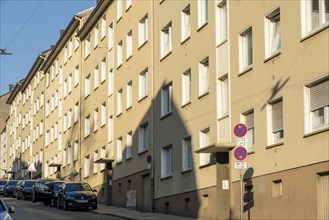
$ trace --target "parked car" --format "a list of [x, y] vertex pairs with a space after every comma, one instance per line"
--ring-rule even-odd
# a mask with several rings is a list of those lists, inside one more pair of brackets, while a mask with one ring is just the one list
[[16, 180], [11, 180], [7, 181], [7, 182], [4, 189], [4, 195], [5, 197], [14, 196], [14, 189], [18, 181]]
[[34, 203], [38, 201], [43, 201], [46, 203], [47, 201], [50, 202], [52, 195], [52, 193], [50, 189], [46, 184], [50, 182], [56, 181], [60, 181], [59, 179], [47, 178], [39, 178], [41, 179], [37, 179], [32, 187], [32, 203]]
[[0, 195], [3, 195], [4, 193], [4, 188], [7, 182], [7, 180], [1, 179], [0, 182]]
[[18, 181], [15, 186], [14, 188], [13, 197], [17, 198], [17, 193], [18, 189], [23, 181], [24, 180], [18, 180]]
[[81, 207], [87, 209], [92, 206], [92, 209], [97, 209], [97, 197], [95, 193], [98, 192], [94, 189], [92, 189], [88, 183], [79, 183], [69, 182], [67, 183], [63, 183], [60, 187], [58, 195], [57, 206], [60, 209], [62, 206], [65, 211], [69, 208], [79, 208]]
[[17, 188], [16, 197], [18, 200], [22, 198], [22, 199], [26, 200], [27, 198], [31, 198], [32, 196], [32, 186], [34, 185], [35, 181], [36, 180], [23, 180]]
[[0, 201], [0, 219], [7, 220], [12, 220], [11, 215], [10, 217], [10, 213], [14, 213], [15, 211], [14, 207], [10, 206], [9, 205], [8, 209], [2, 200], [1, 198]]
[[55, 206], [57, 205], [57, 202], [59, 190], [61, 186], [64, 182], [62, 181], [52, 181], [45, 184], [49, 187], [49, 188], [51, 192], [51, 198], [46, 202], [49, 204], [54, 207]]

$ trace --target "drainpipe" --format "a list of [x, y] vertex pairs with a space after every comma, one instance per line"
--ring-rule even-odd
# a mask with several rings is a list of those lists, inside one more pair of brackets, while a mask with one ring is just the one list
[[150, 189], [151, 187], [151, 192], [150, 211], [153, 212], [154, 212], [154, 190], [155, 186], [154, 175], [155, 171], [154, 160], [154, 114], [154, 96], [155, 98], [154, 89], [154, 4], [155, 4], [153, 0], [151, 4], [152, 23], [152, 27], [151, 31], [152, 35], [151, 44], [151, 65], [152, 73], [151, 78], [152, 76], [151, 91], [152, 96], [151, 103], [151, 116], [152, 120], [151, 127], [152, 132], [151, 139], [151, 155], [152, 159], [151, 166], [151, 178], [150, 185], [151, 183]]

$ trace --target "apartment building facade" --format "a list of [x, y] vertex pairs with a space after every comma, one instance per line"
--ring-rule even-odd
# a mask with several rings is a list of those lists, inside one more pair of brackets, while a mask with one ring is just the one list
[[286, 2], [277, 1], [261, 2], [216, 0], [180, 1], [135, 1], [128, 0], [98, 1], [96, 6], [74, 16], [52, 50], [37, 59], [24, 82], [17, 84], [7, 102], [11, 105], [8, 129], [9, 162], [14, 178], [29, 178], [25, 164], [37, 164], [37, 171], [32, 177], [56, 177], [68, 181], [85, 181], [97, 189], [99, 202], [144, 211], [153, 211], [205, 219], [239, 219], [240, 203], [239, 172], [233, 168], [235, 140], [232, 128], [237, 123], [245, 123], [249, 129], [246, 140], [248, 172], [252, 172], [253, 200], [245, 206], [244, 217], [261, 218], [324, 218], [328, 215], [328, 199], [324, 196], [328, 190], [328, 58], [328, 1], [317, 0]]

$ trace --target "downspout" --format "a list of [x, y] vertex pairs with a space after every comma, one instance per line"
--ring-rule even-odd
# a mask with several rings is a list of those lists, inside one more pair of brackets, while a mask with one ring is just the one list
[[154, 175], [155, 171], [154, 160], [154, 134], [154, 96], [155, 98], [154, 89], [154, 5], [154, 1], [152, 1], [151, 9], [152, 19], [151, 24], [152, 22], [152, 27], [151, 31], [152, 35], [151, 44], [151, 61], [152, 75], [151, 92], [152, 96], [151, 101], [151, 120], [152, 118], [151, 129], [152, 133], [151, 138], [151, 156], [152, 160], [151, 165], [151, 182], [150, 180], [151, 188], [151, 194], [150, 211], [154, 213], [155, 208], [154, 207], [155, 200], [154, 193], [155, 186]]

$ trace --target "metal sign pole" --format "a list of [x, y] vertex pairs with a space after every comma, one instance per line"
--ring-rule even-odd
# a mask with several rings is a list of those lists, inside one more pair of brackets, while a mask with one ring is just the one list
[[242, 183], [243, 169], [240, 169], [240, 220], [244, 219], [242, 218], [243, 210], [243, 194], [242, 185], [243, 185]]

